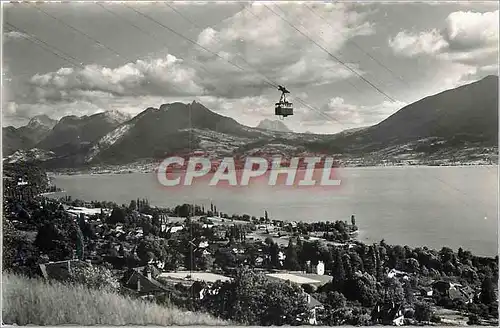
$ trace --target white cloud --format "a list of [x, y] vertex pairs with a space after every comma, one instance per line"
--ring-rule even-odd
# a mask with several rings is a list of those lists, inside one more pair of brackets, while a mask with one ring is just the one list
[[138, 60], [134, 63], [130, 63], [113, 69], [96, 65], [88, 65], [81, 69], [62, 68], [55, 72], [34, 76], [29, 80], [37, 101], [47, 101], [72, 100], [93, 93], [104, 93], [117, 96], [142, 96], [149, 95], [153, 96], [162, 95], [189, 95], [202, 94], [204, 90], [200, 83], [200, 78], [194, 69], [186, 66], [182, 60], [170, 55], [163, 58], [152, 60]]
[[500, 75], [499, 74], [499, 65], [497, 62], [496, 64], [488, 65], [483, 66], [479, 68], [480, 71], [486, 74]]
[[[77, 115], [88, 115], [98, 111], [117, 109], [130, 113], [137, 113], [149, 106], [157, 107], [166, 102], [179, 101], [189, 102], [196, 99], [211, 109], [233, 117], [245, 124], [256, 124], [263, 118], [274, 118], [274, 105], [280, 94], [275, 90], [270, 94], [270, 86], [263, 75], [268, 76], [274, 82], [299, 90], [304, 86], [321, 85], [345, 79], [353, 75], [351, 71], [338, 63], [328, 54], [260, 3], [253, 3], [249, 8], [224, 21], [217, 29], [207, 28], [198, 35], [197, 41], [224, 59], [195, 47], [182, 60], [168, 53], [157, 59], [141, 60], [114, 68], [97, 65], [88, 65], [82, 68], [62, 68], [57, 71], [34, 75], [29, 82], [30, 92], [19, 89], [17, 97], [13, 97], [18, 103], [11, 102], [11, 116], [27, 118], [42, 112], [57, 119], [72, 112]], [[336, 56], [350, 37], [374, 34], [373, 25], [366, 20], [368, 14], [356, 12], [351, 4], [341, 4], [309, 5], [314, 13], [303, 5], [291, 4], [272, 5], [267, 3], [270, 8]], [[357, 65], [348, 63], [350, 67], [362, 75], [363, 72]], [[243, 71], [229, 64], [226, 59], [241, 67]], [[301, 94], [300, 98], [305, 99], [308, 94]]]
[[448, 47], [448, 44], [438, 30], [434, 29], [428, 32], [412, 33], [405, 31], [401, 31], [393, 38], [389, 40], [389, 46], [397, 53], [410, 57], [422, 54], [428, 54], [435, 55], [441, 52]]
[[373, 105], [357, 105], [346, 103], [342, 97], [335, 97], [330, 99], [327, 104], [314, 111], [307, 109], [303, 114], [302, 119], [302, 125], [309, 128], [320, 126], [326, 123], [337, 132], [348, 129], [371, 125], [378, 123], [408, 104], [401, 102], [395, 102], [385, 101], [381, 103]]
[[444, 28], [440, 30], [435, 29], [427, 31], [416, 33], [405, 31], [401, 31], [394, 37], [389, 39], [389, 45], [394, 52], [405, 56], [412, 57], [423, 54], [435, 56], [440, 59], [461, 62], [491, 59], [493, 55], [498, 54], [499, 28], [499, 10], [483, 13], [467, 11], [460, 11], [451, 13], [446, 19]]
[[[255, 3], [226, 21], [220, 29], [207, 28], [199, 34], [197, 42], [219, 55], [224, 54], [234, 63], [244, 68], [246, 72], [236, 69], [226, 62], [200, 49], [196, 55], [215, 76], [216, 80], [223, 81], [222, 77], [231, 74], [231, 79], [219, 89], [224, 90], [230, 89], [230, 85], [255, 86], [266, 86], [264, 74], [274, 82], [290, 85], [320, 85], [344, 79], [354, 74], [333, 59], [327, 52], [336, 55], [348, 39], [357, 35], [368, 35], [373, 33], [373, 27], [366, 19], [366, 15], [351, 11], [349, 6], [344, 4], [333, 4], [314, 7], [312, 13], [305, 5], [289, 4], [274, 5], [270, 4]], [[323, 50], [307, 38], [312, 39], [328, 51]], [[238, 91], [233, 91], [237, 94], [223, 96], [239, 96]], [[354, 64], [354, 69], [360, 70]]]
[[[331, 56], [298, 32], [277, 15], [283, 16], [288, 21], [322, 45], [333, 55], [342, 48], [346, 41], [353, 36], [374, 33], [371, 24], [365, 21], [365, 15], [350, 10], [348, 6], [340, 4], [322, 6], [312, 9], [324, 18], [320, 19], [304, 6], [292, 5], [271, 6], [268, 8], [259, 3], [255, 3], [226, 21], [220, 29], [207, 28], [198, 35], [198, 42], [210, 52], [194, 47], [184, 60], [168, 54], [162, 58], [138, 61], [115, 68], [110, 68], [97, 65], [88, 65], [81, 69], [64, 68], [57, 71], [34, 76], [30, 81], [35, 101], [69, 101], [82, 98], [82, 94], [93, 92], [107, 93], [116, 96], [200, 96], [209, 94], [217, 97], [234, 98], [249, 96], [257, 96], [266, 92], [273, 83], [285, 84], [289, 86], [320, 85], [342, 80], [354, 75], [352, 71], [335, 61]], [[363, 74], [362, 70], [355, 64], [348, 65], [359, 74]]]
[[25, 38], [29, 38], [29, 35], [23, 33], [18, 31], [11, 31], [3, 33], [3, 38], [4, 42], [6, 42], [12, 40], [16, 40]]
[[148, 96], [132, 97], [128, 96], [120, 97], [114, 97], [110, 94], [95, 92], [90, 92], [80, 97], [69, 97], [65, 100], [40, 102], [34, 103], [17, 103], [13, 101], [9, 102], [4, 105], [3, 120], [9, 122], [22, 121], [24, 125], [33, 116], [41, 114], [45, 114], [54, 119], [59, 119], [68, 115], [75, 115], [79, 116], [86, 115], [91, 115], [99, 112], [111, 110], [117, 110], [128, 114], [135, 115], [149, 107], [154, 107], [158, 108], [161, 104], [174, 102], [178, 101], [183, 102], [191, 102], [193, 98]]
[[482, 47], [497, 47], [499, 38], [499, 10], [492, 12], [479, 13], [469, 11], [465, 12], [461, 11], [452, 13], [448, 16], [445, 31], [445, 36], [450, 45], [450, 49], [453, 50], [476, 49]]

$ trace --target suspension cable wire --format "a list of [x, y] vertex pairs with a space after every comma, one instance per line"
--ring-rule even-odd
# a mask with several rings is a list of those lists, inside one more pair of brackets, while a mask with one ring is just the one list
[[[176, 35], [201, 48], [206, 51], [211, 53], [215, 56], [225, 61], [234, 66], [242, 71], [248, 71], [247, 69], [240, 67], [242, 66], [237, 65], [216, 53], [185, 36], [171, 28], [159, 22], [153, 18], [127, 5], [125, 6], [134, 11], [140, 15], [147, 18], [161, 26], [165, 28]], [[332, 121], [336, 121], [342, 125], [344, 125], [341, 122], [326, 115], [326, 113], [319, 111], [321, 110], [316, 109], [312, 106], [308, 105], [307, 107], [315, 111], [324, 117]], [[266, 76], [256, 70], [256, 72], [263, 76], [266, 79], [263, 81], [274, 88], [277, 88], [278, 85]], [[305, 103], [302, 99], [298, 101], [304, 104]], [[296, 99], [298, 98], [293, 98]]]
[[[257, 73], [264, 77], [264, 81], [275, 88], [279, 87], [279, 84], [261, 72], [248, 62], [239, 52], [235, 54], [240, 58], [251, 68]], [[294, 97], [294, 99], [298, 99], [299, 102], [310, 109], [316, 112], [321, 116], [331, 121], [335, 121], [343, 126], [344, 124], [325, 113], [317, 109], [310, 105], [309, 105], [299, 98]], [[180, 16], [190, 23], [194, 26], [201, 29], [198, 25], [177, 10], [172, 6], [167, 3], [164, 3]], [[212, 36], [211, 38], [215, 38], [215, 40], [220, 42], [219, 39]], [[247, 10], [247, 8], [243, 8], [243, 10]], [[223, 58], [226, 61], [230, 62]], [[208, 51], [213, 52], [209, 50]]]
[[[245, 69], [237, 65], [230, 62], [216, 53], [213, 52], [200, 45], [196, 42], [185, 36], [179, 33], [173, 29], [168, 27], [149, 16], [127, 5], [124, 6], [128, 8], [138, 14], [152, 21], [163, 28], [165, 28], [176, 35], [192, 43], [197, 45], [203, 49], [228, 62], [234, 66], [241, 70], [246, 71]], [[116, 17], [120, 18], [134, 26], [140, 30], [144, 33], [157, 40], [156, 38], [149, 33], [138, 27], [129, 20], [124, 18], [120, 15], [116, 13], [111, 10], [105, 9], [113, 13]], [[209, 70], [202, 65], [195, 65], [200, 68], [208, 74], [210, 74]], [[195, 63], [200, 64], [200, 62], [193, 59], [192, 62]], [[165, 42], [159, 41], [167, 46], [169, 46]], [[99, 4], [103, 8], [105, 7]], [[271, 86], [275, 87], [274, 85]], [[177, 12], [179, 15], [178, 11]]]
[[[169, 2], [165, 2], [163, 3], [167, 6], [174, 12], [186, 21], [195, 27], [201, 30], [203, 30], [203, 28], [194, 22], [185, 15], [183, 14], [173, 6], [168, 3]], [[250, 65], [244, 58], [240, 56], [247, 65]], [[209, 73], [208, 70], [206, 70], [202, 65], [202, 67], [205, 71]], [[214, 52], [210, 51], [213, 54], [217, 54]], [[210, 38], [214, 38], [212, 35]], [[239, 67], [236, 68], [240, 69]]]
[[[99, 6], [114, 16], [119, 20], [123, 21], [129, 24], [153, 40], [168, 47], [169, 47], [165, 41], [161, 40], [154, 35], [154, 33], [149, 32], [140, 27], [133, 23], [130, 19], [126, 18], [112, 10], [106, 7], [106, 6], [99, 3], [95, 3]], [[210, 72], [203, 66], [197, 66], [197, 67], [202, 69], [205, 73], [209, 74]]]
[[[460, 193], [464, 196], [471, 198], [468, 194], [457, 188], [449, 184], [445, 181], [437, 177], [432, 176], [437, 180], [449, 188], [455, 191]], [[355, 72], [356, 71], [351, 70], [366, 82], [373, 86], [377, 91], [381, 92], [384, 96], [388, 97], [391, 101], [396, 102], [395, 100], [390, 97], [385, 93], [372, 84], [367, 80], [363, 77]], [[288, 23], [295, 29], [308, 38], [316, 44], [316, 42], [296, 28], [290, 23], [285, 19], [284, 19], [276, 13], [266, 5], [264, 6]], [[391, 70], [384, 65], [379, 63], [380, 65], [384, 67], [396, 77], [400, 79], [404, 84], [409, 85], [399, 77]], [[484, 202], [478, 199], [474, 199], [484, 206]], [[378, 63], [378, 61], [367, 53], [365, 52], [368, 56]], [[337, 59], [339, 62], [345, 66], [342, 62]], [[361, 47], [358, 46], [359, 49], [363, 51]], [[282, 12], [284, 11], [278, 7]], [[322, 48], [319, 44], [318, 46]], [[332, 57], [336, 58], [335, 56]]]
[[289, 25], [321, 49], [327, 53], [327, 54], [349, 70], [355, 74], [374, 89], [387, 98], [393, 102], [398, 102], [367, 79], [350, 67], [344, 62], [326, 49], [301, 30], [297, 28], [285, 18], [280, 15], [273, 10], [265, 4], [262, 5], [266, 8]]
[[[127, 58], [119, 53], [120, 52], [115, 51], [99, 41], [94, 39], [84, 32], [57, 18], [47, 13], [40, 9], [35, 6], [34, 8], [43, 13], [47, 15], [57, 21], [60, 22], [66, 26], [79, 33], [80, 34], [85, 36], [91, 40], [96, 44], [100, 45], [106, 49], [108, 49], [119, 57], [124, 59], [131, 63], [133, 63], [137, 61]], [[171, 84], [171, 87], [176, 90], [181, 94], [185, 93], [185, 90], [183, 90], [178, 86], [174, 84]], [[86, 67], [82, 64], [77, 65], [82, 69]], [[65, 53], [66, 55], [75, 60], [77, 60], [75, 58]], [[48, 45], [48, 44], [44, 42], [44, 43]]]
[[83, 66], [76, 58], [68, 54], [40, 39], [11, 23], [5, 22], [6, 25], [13, 29], [13, 31], [18, 31], [22, 33], [22, 37], [27, 40], [38, 46], [42, 49], [54, 55], [68, 63], [74, 67], [78, 66], [78, 67], [82, 68]]
[[[128, 8], [152, 21], [180, 37], [200, 47], [206, 51], [211, 53], [239, 69], [243, 71], [249, 71], [240, 66], [235, 64], [210, 50], [196, 42], [161, 23], [149, 16], [125, 4]], [[34, 8], [57, 21], [71, 29], [83, 35], [87, 38], [91, 40], [95, 43], [107, 49], [123, 59], [124, 57], [120, 53], [116, 51], [97, 40], [93, 38], [84, 32], [57, 18], [34, 5]], [[296, 99], [302, 104], [312, 110], [316, 112], [321, 116], [331, 121], [335, 121], [343, 126], [344, 124], [336, 119], [325, 113], [308, 104], [304, 101], [297, 97], [293, 97]], [[266, 79], [263, 81], [274, 88], [275, 88], [279, 85], [265, 75], [256, 70], [256, 72], [263, 76]], [[180, 89], [174, 86], [175, 89], [179, 90]], [[126, 59], [133, 62], [132, 60], [125, 58]], [[248, 64], [246, 60], [244, 61]]]
[[[319, 115], [328, 120], [332, 122], [336, 122], [338, 123], [345, 128], [345, 124], [336, 119], [325, 112], [318, 109], [310, 105], [300, 98], [296, 96], [292, 96], [292, 98], [296, 100], [304, 106], [315, 112]], [[260, 17], [247, 8], [243, 9], [245, 10], [260, 21], [261, 21], [261, 17]], [[350, 85], [357, 91], [361, 93], [361, 91], [351, 82], [347, 80], [346, 82]], [[288, 44], [291, 44], [295, 46], [295, 43], [292, 43], [287, 41]]]
[[99, 3], [95, 3], [95, 4], [111, 14], [111, 15], [115, 16], [118, 20], [120, 20], [124, 21], [143, 33], [155, 41], [158, 41], [154, 35], [154, 34], [147, 31], [143, 29], [135, 24], [130, 20], [118, 14], [114, 11], [110, 9], [106, 8], [108, 7]]
[[[353, 83], [347, 79], [344, 81], [346, 82], [358, 92], [361, 93], [362, 91]], [[249, 9], [250, 8], [246, 8], [244, 9], [258, 20], [260, 21], [263, 19], [260, 17]], [[291, 45], [294, 46], [299, 46], [295, 43], [287, 40], [285, 40], [286, 43]], [[328, 68], [330, 69], [326, 69], [325, 72], [330, 71], [334, 68]]]
[[[318, 44], [312, 39], [294, 26], [294, 25], [284, 18], [279, 15], [271, 9], [266, 5], [263, 6], [265, 7], [287, 23], [293, 28], [306, 37], [329, 54], [331, 56], [344, 66], [360, 77], [362, 79], [369, 84], [378, 91], [393, 102], [397, 101], [391, 97], [374, 85], [364, 77], [360, 75], [349, 67], [343, 62], [339, 59], [331, 54], [325, 49]], [[469, 196], [457, 188], [450, 185], [441, 179], [438, 179], [436, 176], [436, 179], [455, 191], [459, 192], [465, 196]], [[305, 106], [311, 109], [315, 109], [309, 105], [300, 99], [301, 98], [293, 97]], [[246, 9], [255, 16], [259, 17], [253, 13], [247, 8]], [[325, 112], [320, 112], [328, 116]], [[343, 124], [337, 120], [336, 121]]]
[[[387, 71], [394, 77], [396, 78], [407, 86], [409, 86], [409, 85], [403, 78], [381, 62], [374, 57], [367, 51], [364, 50], [358, 43], [351, 39], [346, 41], [346, 43], [354, 45], [355, 47]], [[324, 21], [329, 26], [333, 29], [335, 28], [321, 15], [311, 8], [308, 4], [304, 4], [307, 9], [317, 17]]]
[[[173, 33], [178, 36], [198, 46], [206, 51], [211, 53], [217, 57], [227, 62], [233, 66], [243, 71], [249, 71], [236, 64], [235, 64], [216, 53], [210, 50], [196, 42], [178, 32], [171, 28], [159, 22], [153, 18], [125, 4], [124, 5], [128, 8], [132, 10], [138, 14], [152, 21]], [[34, 5], [34, 8], [57, 21], [71, 29], [83, 35], [97, 44], [107, 49], [112, 52], [118, 56], [124, 58], [121, 54], [85, 33], [48, 13]], [[342, 125], [342, 123], [323, 112], [314, 108], [314, 107], [309, 105], [304, 101], [299, 98], [293, 97], [301, 103], [310, 109], [316, 111], [322, 116], [327, 118], [333, 121], [336, 121]], [[264, 82], [276, 89], [277, 84], [273, 82], [268, 81], [273, 81], [263, 74], [257, 71], [261, 75], [267, 79]], [[133, 62], [132, 60], [126, 59], [128, 60]]]
[[86, 33], [76, 28], [62, 20], [48, 13], [35, 4], [34, 3], [33, 8], [57, 21], [61, 24], [78, 33], [84, 36], [88, 39], [92, 41], [101, 47], [106, 49], [117, 56], [126, 60], [129, 62], [135, 62], [135, 60], [128, 58], [125, 57], [119, 53], [119, 52], [108, 46], [99, 41]]
[[[172, 33], [178, 36], [199, 47], [202, 49], [227, 62], [238, 69], [244, 71], [246, 71], [246, 69], [230, 61], [216, 53], [212, 51], [195, 41], [185, 36], [173, 29], [156, 20], [150, 16], [141, 12], [130, 6], [126, 4], [123, 5], [134, 11], [138, 14], [154, 22], [159, 25], [168, 30]], [[266, 81], [268, 84], [274, 87], [275, 86]]]

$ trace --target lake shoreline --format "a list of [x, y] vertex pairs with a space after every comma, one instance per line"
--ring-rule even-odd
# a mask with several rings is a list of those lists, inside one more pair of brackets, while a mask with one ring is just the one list
[[180, 186], [168, 188], [161, 186], [154, 175], [141, 173], [117, 175], [113, 174], [99, 175], [57, 175], [53, 182], [66, 192], [49, 196], [54, 199], [66, 196], [87, 201], [107, 199], [118, 204], [128, 204], [132, 198], [147, 198], [152, 205], [165, 208], [185, 203], [194, 203], [208, 207], [211, 203], [220, 205], [220, 211], [229, 214], [241, 213], [260, 217], [266, 209], [275, 220], [301, 222], [346, 220], [354, 213], [359, 222], [360, 233], [358, 240], [369, 243], [384, 240], [396, 244], [407, 244], [411, 246], [450, 247], [454, 249], [464, 247], [478, 254], [491, 255], [498, 254], [497, 219], [497, 188], [498, 170], [485, 166], [438, 169], [412, 167], [411, 169], [384, 167], [340, 170], [342, 185], [336, 188], [299, 188], [284, 186], [269, 186], [267, 181], [258, 181], [246, 187], [211, 186], [204, 181], [188, 186]]
[[[377, 169], [381, 168], [402, 169], [429, 168], [464, 168], [487, 167], [492, 167], [499, 168], [499, 164], [469, 164], [462, 163], [454, 165], [383, 165], [362, 165], [344, 166], [334, 167], [331, 169]], [[147, 174], [150, 173], [155, 173], [155, 169], [140, 170], [136, 169], [98, 169], [93, 172], [93, 169], [85, 170], [74, 170], [60, 171], [65, 169], [48, 171], [46, 172], [51, 176], [68, 176], [91, 175], [125, 175], [137, 173]], [[185, 170], [179, 170], [176, 172], [182, 172]]]

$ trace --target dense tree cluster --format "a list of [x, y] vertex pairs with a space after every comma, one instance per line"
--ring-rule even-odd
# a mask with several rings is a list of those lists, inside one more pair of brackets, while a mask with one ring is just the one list
[[216, 295], [207, 294], [200, 303], [200, 307], [218, 316], [226, 319], [243, 323], [249, 325], [290, 325], [302, 323], [309, 318], [309, 314], [306, 297], [300, 287], [296, 285], [283, 282], [270, 280], [263, 275], [249, 270], [240, 270], [237, 274], [232, 282], [219, 282], [212, 288], [220, 290]]

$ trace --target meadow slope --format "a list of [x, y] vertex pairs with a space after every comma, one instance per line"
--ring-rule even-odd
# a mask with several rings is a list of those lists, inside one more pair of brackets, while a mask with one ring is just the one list
[[3, 324], [10, 324], [25, 325], [29, 324], [40, 325], [62, 325], [73, 324], [85, 326], [90, 325], [158, 325], [162, 326], [177, 325], [193, 325], [214, 326], [227, 325], [228, 323], [203, 313], [187, 312], [171, 307], [166, 307], [140, 300], [136, 300], [116, 294], [102, 291], [92, 290], [82, 286], [70, 286], [59, 283], [48, 283], [38, 279], [28, 278], [4, 272], [2, 278], [3, 300]]

